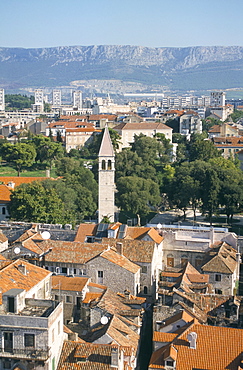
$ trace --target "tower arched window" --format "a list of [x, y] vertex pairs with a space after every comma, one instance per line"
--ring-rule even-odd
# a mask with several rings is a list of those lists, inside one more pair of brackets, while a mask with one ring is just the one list
[[108, 170], [111, 170], [112, 168], [112, 164], [111, 160], [108, 160]]
[[106, 170], [106, 164], [105, 160], [102, 160], [102, 170]]

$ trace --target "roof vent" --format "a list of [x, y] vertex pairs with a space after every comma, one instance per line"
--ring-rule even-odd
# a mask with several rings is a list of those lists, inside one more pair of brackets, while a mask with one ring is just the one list
[[188, 334], [187, 339], [188, 339], [190, 348], [195, 349], [196, 349], [196, 343], [197, 337], [197, 333], [193, 332], [192, 332]]

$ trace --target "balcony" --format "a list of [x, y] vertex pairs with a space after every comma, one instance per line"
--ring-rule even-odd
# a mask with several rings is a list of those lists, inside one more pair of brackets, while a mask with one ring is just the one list
[[8, 349], [0, 347], [0, 357], [12, 358], [25, 359], [31, 359], [45, 361], [49, 358], [50, 354], [50, 353], [49, 349], [43, 350], [44, 349], [26, 348], [23, 349], [17, 348]]

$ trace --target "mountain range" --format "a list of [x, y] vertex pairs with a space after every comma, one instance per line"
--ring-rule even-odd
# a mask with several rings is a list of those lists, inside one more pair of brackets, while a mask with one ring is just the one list
[[76, 46], [41, 48], [0, 48], [0, 87], [11, 90], [12, 89], [28, 87], [47, 87], [70, 86], [74, 81], [85, 80], [116, 80], [122, 83], [139, 83], [144, 88], [151, 89], [155, 86], [163, 86], [169, 89], [185, 91], [194, 90], [243, 88], [243, 46], [230, 46], [190, 47], [178, 48], [162, 47], [154, 48], [137, 46], [101, 45], [99, 46]]

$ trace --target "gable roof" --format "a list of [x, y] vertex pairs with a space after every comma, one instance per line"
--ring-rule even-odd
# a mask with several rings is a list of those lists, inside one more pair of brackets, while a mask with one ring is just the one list
[[101, 253], [100, 256], [117, 265], [125, 269], [130, 272], [134, 273], [134, 274], [138, 272], [140, 270], [140, 266], [139, 266], [132, 262], [124, 256], [118, 253], [111, 249], [108, 249]]
[[110, 246], [116, 248], [117, 242], [121, 243], [123, 247], [123, 255], [129, 259], [131, 261], [136, 263], [138, 262], [151, 263], [153, 258], [155, 245], [154, 247], [154, 241], [142, 241], [138, 240], [122, 239], [104, 238], [101, 240], [109, 244]]
[[54, 240], [56, 241], [50, 240], [46, 240], [48, 241], [36, 242], [38, 246], [42, 249], [51, 251], [45, 256], [45, 262], [58, 262], [73, 263], [84, 264], [85, 263], [102, 252], [107, 248], [107, 245], [102, 244], [98, 243], [87, 243], [73, 242]]
[[[221, 273], [230, 274], [234, 273], [235, 270], [237, 266], [236, 256], [236, 252], [234, 248], [228, 245], [224, 242], [222, 242], [220, 246], [217, 248], [213, 248], [213, 252], [214, 250], [216, 254], [206, 263], [201, 267], [202, 270], [206, 272], [210, 272]], [[211, 250], [208, 254], [209, 258]]]
[[85, 242], [87, 236], [95, 236], [98, 225], [96, 224], [89, 224], [81, 223], [78, 228], [77, 233], [74, 240], [76, 242]]
[[144, 130], [171, 130], [172, 132], [172, 128], [160, 122], [153, 122], [143, 121], [141, 122], [132, 122], [122, 123], [114, 127], [114, 130], [141, 130], [141, 132]]

